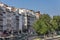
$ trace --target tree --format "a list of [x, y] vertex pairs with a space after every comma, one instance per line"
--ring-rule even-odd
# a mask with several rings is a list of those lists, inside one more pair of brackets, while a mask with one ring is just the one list
[[60, 33], [59, 34], [60, 28], [60, 16], [53, 16], [53, 21], [54, 19], [57, 23], [57, 27], [58, 26], [57, 30], [56, 30], [59, 35]]
[[52, 32], [56, 32], [55, 31], [58, 27], [57, 23], [54, 19], [53, 21], [53, 17], [52, 19], [48, 14], [42, 14], [38, 20], [34, 23], [33, 27], [36, 31], [38, 34], [44, 34], [42, 35], [46, 34], [44, 35], [48, 34], [46, 33], [51, 34]]
[[53, 16], [53, 21], [54, 19], [57, 23], [58, 25], [58, 29], [60, 32], [60, 16]]
[[40, 34], [45, 34], [47, 31], [48, 30], [46, 25], [45, 25], [44, 21], [40, 20], [38, 20], [38, 22], [37, 20], [35, 24], [34, 22], [34, 26], [33, 26], [37, 33]]
[[[45, 14], [41, 15], [39, 19], [34, 23], [33, 27], [40, 36], [41, 34], [44, 35], [44, 39], [46, 35], [46, 32], [47, 34], [49, 30], [50, 32], [49, 28], [50, 30], [50, 27], [48, 23], [49, 21], [50, 23], [51, 18], [48, 14]], [[48, 26], [49, 26], [49, 27], [48, 28]]]

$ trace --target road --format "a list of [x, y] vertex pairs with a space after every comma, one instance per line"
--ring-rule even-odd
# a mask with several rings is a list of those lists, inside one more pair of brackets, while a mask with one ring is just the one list
[[[26, 35], [18, 36], [14, 36], [4, 37], [0, 37], [0, 40], [6, 40], [4, 39], [9, 40], [28, 40], [26, 39], [31, 40], [39, 36], [35, 35], [30, 35], [24, 34]], [[47, 37], [46, 40], [60, 40], [60, 35], [52, 37]], [[42, 40], [44, 40], [43, 38]]]

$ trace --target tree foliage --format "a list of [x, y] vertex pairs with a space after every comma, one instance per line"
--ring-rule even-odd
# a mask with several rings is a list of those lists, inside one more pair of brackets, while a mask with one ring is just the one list
[[53, 21], [54, 19], [57, 23], [58, 27], [58, 29], [56, 29], [60, 31], [60, 16], [53, 16]]
[[[39, 19], [40, 20], [38, 20], [34, 23], [33, 27], [36, 31], [38, 34], [45, 34], [50, 32], [50, 33], [55, 31], [58, 27], [57, 22], [55, 17], [51, 18], [48, 14], [42, 14]], [[58, 19], [57, 18], [57, 20], [58, 20]]]

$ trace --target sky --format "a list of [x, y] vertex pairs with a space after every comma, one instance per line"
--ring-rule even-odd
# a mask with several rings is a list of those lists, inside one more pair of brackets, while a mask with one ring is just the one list
[[0, 0], [0, 2], [4, 3], [10, 6], [13, 6], [17, 8], [23, 8], [32, 10], [36, 11], [40, 11], [42, 15], [43, 14], [45, 13], [51, 15], [49, 16], [60, 15], [60, 0]]

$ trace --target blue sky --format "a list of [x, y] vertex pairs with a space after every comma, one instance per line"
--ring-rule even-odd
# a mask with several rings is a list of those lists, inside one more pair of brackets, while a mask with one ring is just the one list
[[2, 2], [10, 6], [13, 6], [17, 8], [22, 8], [31, 9], [36, 11], [40, 11], [42, 13], [46, 13], [52, 16], [55, 15], [60, 15], [60, 0], [0, 0], [0, 2]]

